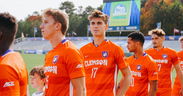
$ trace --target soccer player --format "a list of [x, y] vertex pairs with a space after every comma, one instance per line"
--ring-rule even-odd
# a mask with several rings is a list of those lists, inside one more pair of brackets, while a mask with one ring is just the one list
[[[131, 85], [130, 86], [126, 94], [126, 96], [154, 96], [156, 95], [157, 87], [158, 73], [158, 69], [157, 65], [151, 57], [143, 51], [144, 37], [144, 35], [140, 32], [134, 32], [130, 34], [129, 33], [127, 43], [127, 47], [129, 51], [134, 53], [134, 55], [129, 57], [125, 59], [126, 61], [129, 65], [131, 69], [132, 77]], [[147, 89], [150, 88], [149, 90]], [[148, 85], [149, 83], [149, 87]]]
[[[178, 76], [176, 76], [173, 88], [172, 95], [173, 96], [181, 96], [181, 84], [179, 79]], [[180, 37], [179, 39], [180, 45], [182, 50], [178, 52], [178, 56], [180, 61], [180, 67], [183, 72], [183, 37]]]
[[67, 14], [60, 10], [52, 9], [45, 9], [42, 15], [42, 23], [40, 26], [42, 34], [45, 39], [49, 40], [53, 48], [52, 50], [48, 52], [45, 58], [45, 64], [44, 66], [46, 78], [45, 96], [72, 96], [73, 94], [73, 89], [77, 90], [75, 92], [76, 96], [85, 96], [86, 91], [85, 90], [85, 74], [83, 64], [83, 58], [82, 56], [73, 43], [68, 40], [65, 39], [65, 35], [68, 28], [69, 22], [69, 18]]
[[31, 95], [33, 96], [43, 96], [44, 92], [45, 81], [45, 77], [46, 77], [44, 73], [44, 68], [41, 66], [37, 66], [33, 68], [30, 72], [30, 82], [32, 86], [32, 87], [37, 89], [38, 90]]
[[[80, 49], [83, 54], [84, 58], [84, 63], [86, 74], [86, 82], [87, 96], [120, 96], [124, 95], [129, 86], [131, 77], [129, 68], [126, 64], [123, 59], [124, 55], [124, 53], [121, 47], [106, 39], [105, 36], [105, 32], [107, 31], [108, 27], [108, 16], [100, 11], [96, 10], [91, 13], [88, 18], [90, 22], [90, 26], [91, 32], [93, 36], [93, 42], [87, 44]], [[117, 88], [116, 84], [118, 69], [120, 69], [124, 77], [122, 80], [117, 90]]]
[[26, 66], [20, 54], [11, 50], [10, 46], [11, 46], [15, 38], [17, 31], [18, 25], [16, 20], [14, 16], [13, 16], [8, 13], [0, 13], [0, 96], [26, 96], [27, 94], [28, 72], [27, 74], [27, 71]]
[[178, 77], [180, 78], [182, 87], [180, 88], [183, 88], [183, 78], [181, 70], [179, 66], [179, 62], [177, 54], [175, 50], [168, 48], [164, 46], [163, 47], [163, 42], [165, 39], [165, 32], [161, 29], [154, 29], [148, 32], [150, 33], [147, 34], [151, 35], [152, 42], [153, 46], [154, 47], [147, 50], [146, 49], [146, 53], [150, 55], [155, 61], [158, 65], [158, 87], [157, 96], [171, 96], [172, 89], [171, 86], [171, 72], [172, 64], [176, 70], [177, 74]]

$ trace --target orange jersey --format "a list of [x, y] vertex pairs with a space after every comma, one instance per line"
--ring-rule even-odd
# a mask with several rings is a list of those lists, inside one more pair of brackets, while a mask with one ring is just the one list
[[9, 50], [2, 56], [0, 56], [0, 69], [1, 67], [0, 72], [0, 96], [26, 96], [27, 94], [28, 75], [27, 71], [26, 66], [20, 54], [16, 52], [14, 52], [10, 50]]
[[80, 53], [77, 49], [73, 44], [73, 43], [67, 40], [63, 40], [62, 42], [58, 44], [55, 48], [48, 52], [45, 59], [45, 63], [44, 67], [45, 67], [46, 83], [46, 90], [45, 92], [46, 96], [73, 96], [73, 87], [71, 81], [71, 79], [77, 78], [85, 76], [85, 74], [83, 64], [83, 58]]
[[117, 73], [118, 69], [122, 69], [127, 67], [123, 59], [124, 55], [124, 53], [121, 47], [117, 45], [110, 41], [106, 40], [107, 41], [103, 41], [97, 48], [93, 43], [90, 43], [84, 46], [80, 49], [83, 54], [84, 58], [84, 63], [86, 75], [86, 80], [87, 96], [115, 96], [116, 92], [116, 87]]
[[158, 65], [158, 87], [157, 96], [166, 96], [164, 95], [168, 96], [166, 95], [170, 96], [171, 94], [171, 71], [172, 65], [178, 64], [179, 60], [178, 61], [178, 56], [175, 50], [168, 48], [163, 48], [159, 50], [153, 49], [155, 48], [151, 48], [147, 50], [146, 49], [146, 53], [150, 55], [155, 61]]
[[158, 69], [157, 65], [151, 57], [145, 53], [143, 53], [145, 54], [137, 59], [133, 56], [131, 56], [125, 59], [125, 60], [129, 65], [131, 69], [132, 76], [132, 80], [129, 88], [126, 93], [126, 96], [148, 96], [148, 85], [149, 81], [154, 80], [158, 80]]
[[[180, 96], [180, 92], [181, 88], [180, 80], [179, 79], [177, 75], [174, 83], [173, 90], [172, 94], [174, 94], [171, 96]], [[179, 51], [181, 52], [178, 52], [178, 56], [180, 61], [180, 67], [182, 70], [183, 72], [183, 51]]]

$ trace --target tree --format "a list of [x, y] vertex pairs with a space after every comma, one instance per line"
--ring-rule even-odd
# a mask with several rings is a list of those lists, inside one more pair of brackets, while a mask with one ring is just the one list
[[66, 13], [70, 15], [74, 13], [75, 9], [76, 10], [74, 5], [73, 2], [68, 1], [64, 1], [66, 2], [61, 3], [59, 8], [60, 10], [64, 10]]
[[147, 32], [152, 29], [156, 28], [156, 24], [159, 22], [161, 22], [161, 28], [165, 31], [167, 35], [173, 35], [173, 32], [174, 28], [183, 30], [182, 26], [183, 24], [183, 6], [180, 2], [179, 0], [174, 0], [174, 2], [170, 2], [162, 0], [157, 0], [159, 1], [152, 3], [148, 3], [152, 1], [150, 0], [149, 0], [146, 5], [150, 4], [148, 5], [150, 6], [144, 6], [146, 7], [142, 8], [141, 23], [141, 31], [147, 35]]

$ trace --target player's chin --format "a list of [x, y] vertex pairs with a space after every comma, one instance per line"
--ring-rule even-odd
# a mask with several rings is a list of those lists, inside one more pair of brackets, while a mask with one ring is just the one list
[[42, 32], [42, 37], [47, 40], [48, 40], [48, 36], [47, 36], [43, 33]]
[[155, 45], [153, 45], [153, 48], [157, 48], [157, 46]]

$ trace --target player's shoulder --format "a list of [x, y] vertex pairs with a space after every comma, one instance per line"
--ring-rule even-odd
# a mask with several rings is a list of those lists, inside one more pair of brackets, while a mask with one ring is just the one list
[[147, 54], [144, 56], [146, 61], [149, 62], [154, 62], [154, 59], [148, 54]]
[[183, 55], [183, 50], [176, 53], [179, 55]]
[[109, 40], [108, 40], [107, 44], [109, 45], [107, 47], [114, 51], [114, 52], [123, 51], [123, 48], [115, 43]]
[[91, 48], [92, 47], [92, 43], [91, 42], [85, 45], [80, 48], [81, 52], [83, 50], [87, 50]]
[[6, 54], [3, 56], [2, 55], [3, 59], [2, 62], [9, 62], [13, 60], [23, 59], [22, 58], [20, 54], [20, 53], [12, 51], [13, 52], [10, 52]]
[[26, 68], [26, 66], [21, 55], [20, 54], [20, 53], [12, 51], [13, 52], [10, 52], [5, 55], [4, 56], [1, 62], [0, 61], [1, 65], [2, 65], [6, 66], [10, 68], [10, 67], [14, 69], [14, 70], [18, 70], [21, 69], [21, 70]]
[[145, 50], [146, 53], [151, 52], [155, 51], [154, 50], [154, 48], [150, 48]]
[[166, 53], [173, 54], [177, 54], [177, 51], [171, 48], [165, 47], [164, 49]]
[[120, 48], [120, 46], [113, 42], [109, 40], [105, 41], [107, 42], [107, 44], [113, 47]]
[[125, 57], [124, 60], [128, 62], [128, 61], [132, 61], [133, 58], [134, 60], [134, 56], [132, 55], [133, 56]]

